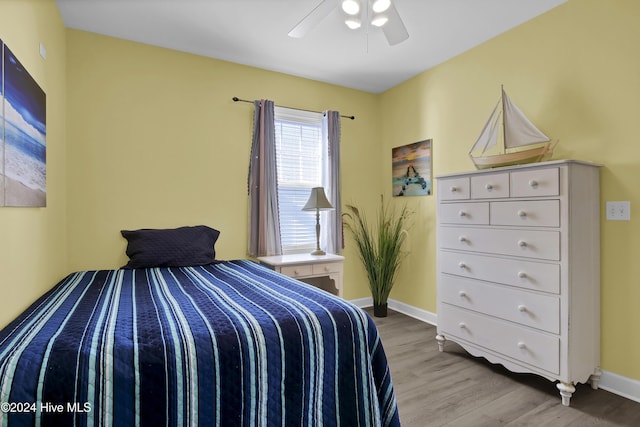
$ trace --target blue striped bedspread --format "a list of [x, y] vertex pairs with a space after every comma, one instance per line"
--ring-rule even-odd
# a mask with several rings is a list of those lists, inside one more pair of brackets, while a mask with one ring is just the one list
[[44, 425], [67, 426], [388, 426], [401, 425], [386, 357], [376, 327], [368, 315], [352, 304], [245, 259], [195, 267], [87, 271], [70, 274], [0, 332], [0, 426]]

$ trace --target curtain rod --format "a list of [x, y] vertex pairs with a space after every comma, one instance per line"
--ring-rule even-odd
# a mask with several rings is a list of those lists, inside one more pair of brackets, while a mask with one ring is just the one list
[[[241, 99], [237, 97], [233, 97], [232, 100], [235, 102], [239, 102], [252, 103], [253, 105], [253, 101], [252, 101]], [[303, 111], [311, 112], [316, 113], [322, 113], [322, 112], [297, 108], [289, 107], [283, 107], [286, 108], [297, 109]], [[342, 116], [340, 117], [347, 118], [353, 120], [355, 120], [355, 116], [340, 115]]]

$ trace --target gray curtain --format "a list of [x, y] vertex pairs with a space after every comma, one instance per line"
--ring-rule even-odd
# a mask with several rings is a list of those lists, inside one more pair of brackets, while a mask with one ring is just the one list
[[252, 257], [278, 255], [282, 254], [278, 205], [278, 193], [275, 138], [274, 105], [273, 101], [267, 100], [255, 100], [254, 125], [249, 172], [249, 231], [248, 254]]
[[340, 149], [341, 121], [339, 112], [335, 111], [326, 111], [323, 115], [323, 133], [328, 142], [328, 161], [325, 187], [328, 200], [334, 205], [334, 210], [328, 211], [323, 229], [330, 231], [324, 246], [328, 253], [341, 254], [343, 246], [343, 235], [341, 201]]

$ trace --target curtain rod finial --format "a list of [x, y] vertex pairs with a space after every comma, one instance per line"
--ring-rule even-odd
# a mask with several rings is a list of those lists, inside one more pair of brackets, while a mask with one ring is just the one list
[[234, 102], [238, 102], [239, 100], [239, 98], [234, 96], [232, 99]]

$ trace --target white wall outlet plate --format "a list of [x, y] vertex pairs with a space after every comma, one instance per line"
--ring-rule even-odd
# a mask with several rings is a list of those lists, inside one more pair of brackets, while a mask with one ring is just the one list
[[630, 201], [606, 201], [606, 220], [615, 220], [630, 221]]

